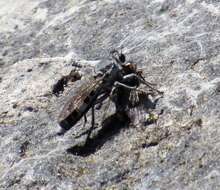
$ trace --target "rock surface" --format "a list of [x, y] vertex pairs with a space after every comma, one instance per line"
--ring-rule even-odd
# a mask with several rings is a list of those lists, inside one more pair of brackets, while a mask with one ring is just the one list
[[[220, 189], [220, 111], [220, 4], [218, 0], [181, 0], [177, 1], [165, 0], [64, 0], [20, 0], [16, 2], [12, 0], [0, 0], [0, 6], [0, 107], [0, 189], [63, 189], [67, 190], [80, 189], [135, 189], [139, 190], [176, 189], [186, 190], [193, 189], [216, 190]], [[83, 127], [82, 120], [64, 136], [57, 136], [58, 126], [57, 117], [63, 105], [82, 82], [78, 81], [67, 87], [61, 96], [57, 97], [51, 94], [52, 87], [63, 75], [67, 75], [73, 67], [72, 63], [76, 61], [85, 66], [82, 70], [84, 80], [91, 71], [91, 65], [104, 63], [111, 49], [121, 47], [129, 58], [138, 64], [144, 71], [147, 80], [156, 83], [159, 89], [165, 92], [164, 97], [157, 102], [156, 111], [164, 110], [157, 123], [145, 126], [139, 124], [126, 126], [113, 118], [108, 125], [109, 129], [96, 129], [98, 136], [89, 147], [85, 147], [86, 154], [71, 154], [72, 147], [84, 142], [86, 136], [84, 132], [89, 126]], [[97, 111], [97, 123], [102, 122], [102, 114]]]

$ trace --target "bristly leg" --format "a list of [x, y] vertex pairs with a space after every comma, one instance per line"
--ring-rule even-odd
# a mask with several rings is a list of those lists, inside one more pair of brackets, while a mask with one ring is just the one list
[[109, 110], [110, 102], [110, 97], [107, 101], [107, 102], [104, 109], [102, 117], [102, 121], [104, 121], [104, 118], [105, 120], [107, 113], [108, 115], [107, 111]]
[[84, 118], [84, 124], [83, 126], [84, 128], [87, 122], [87, 117], [85, 113]]
[[[153, 87], [151, 86], [154, 85], [144, 79], [143, 77], [138, 75], [134, 73], [130, 73], [132, 74], [125, 75], [123, 78], [123, 83], [124, 85], [129, 83], [136, 83], [137, 86], [141, 85], [139, 84], [143, 84], [145, 85], [152, 90], [158, 93], [158, 94], [162, 94], [164, 93], [160, 91]], [[134, 87], [128, 87], [128, 85], [126, 85], [128, 89], [129, 88], [131, 89], [133, 88], [134, 90]], [[122, 84], [117, 84], [120, 85]]]
[[86, 144], [89, 142], [90, 138], [90, 136], [95, 126], [95, 118], [94, 105], [93, 105], [91, 109], [92, 110], [92, 114], [91, 127], [88, 132], [85, 143]]

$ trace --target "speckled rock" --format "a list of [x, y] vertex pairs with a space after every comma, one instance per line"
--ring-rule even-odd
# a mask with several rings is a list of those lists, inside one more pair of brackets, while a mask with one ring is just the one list
[[[63, 189], [67, 190], [80, 189], [117, 189], [156, 190], [175, 189], [186, 190], [193, 189], [216, 190], [220, 189], [220, 111], [220, 4], [218, 0], [105, 0], [99, 1], [81, 0], [21, 0], [17, 2], [0, 0], [0, 6], [0, 107], [0, 189]], [[103, 120], [103, 114], [105, 107], [96, 111], [96, 121], [100, 125], [94, 130], [93, 137], [89, 144], [85, 144], [86, 132], [90, 125], [89, 121], [85, 127], [82, 120], [62, 137], [57, 135], [59, 128], [57, 117], [66, 101], [73, 95], [93, 71], [93, 65], [99, 68], [109, 62], [109, 52], [112, 48], [122, 48], [127, 57], [137, 63], [138, 67], [142, 68], [147, 80], [157, 84], [157, 88], [164, 91], [164, 97], [158, 100], [155, 111], [160, 114], [157, 122], [149, 125], [123, 122], [114, 117], [114, 106], [109, 107], [107, 119]], [[61, 77], [69, 74], [76, 62], [83, 66], [79, 71], [82, 75], [82, 79], [68, 85], [58, 97], [52, 94], [52, 87]], [[142, 111], [134, 117], [141, 117], [147, 113]], [[91, 119], [90, 112], [87, 120]]]

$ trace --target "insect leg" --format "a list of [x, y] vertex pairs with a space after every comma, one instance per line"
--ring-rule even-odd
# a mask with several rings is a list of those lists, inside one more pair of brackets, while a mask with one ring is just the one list
[[85, 143], [86, 144], [89, 142], [90, 136], [92, 132], [93, 128], [94, 130], [95, 124], [95, 118], [94, 105], [92, 107], [92, 114], [91, 127], [88, 132], [88, 133]]
[[136, 77], [139, 81], [141, 83], [145, 85], [151, 89], [155, 91], [160, 94], [162, 94], [164, 93], [160, 91], [153, 87], [151, 86], [153, 85], [145, 80], [143, 79], [145, 78], [141, 77], [134, 73], [130, 74], [129, 74], [123, 77], [124, 80], [126, 80], [134, 78], [135, 79]]
[[163, 92], [158, 90], [150, 85], [147, 81], [143, 80], [141, 81], [139, 81], [151, 89], [155, 91], [160, 94], [163, 94]]
[[87, 120], [87, 117], [85, 113], [84, 117], [84, 121], [86, 124]]
[[110, 99], [108, 99], [107, 104], [104, 109], [102, 119], [103, 122], [106, 117], [107, 113], [107, 112], [109, 108], [110, 104]]
[[125, 84], [121, 83], [117, 81], [114, 83], [114, 86], [118, 87], [119, 86], [124, 87], [131, 90], [135, 90], [137, 87], [136, 86], [134, 87], [129, 86]]
[[84, 118], [84, 124], [83, 126], [84, 128], [87, 122], [87, 117], [85, 113]]
[[91, 126], [92, 124], [91, 129], [94, 129], [95, 121], [95, 117], [94, 106], [92, 106], [92, 121]]
[[[100, 109], [101, 109], [103, 101], [107, 98], [108, 98], [109, 94], [110, 93], [105, 93], [105, 94], [101, 96], [101, 97], [96, 100], [95, 105], [96, 105], [98, 106], [95, 108], [99, 110]], [[99, 105], [97, 105], [97, 104], [98, 104]]]

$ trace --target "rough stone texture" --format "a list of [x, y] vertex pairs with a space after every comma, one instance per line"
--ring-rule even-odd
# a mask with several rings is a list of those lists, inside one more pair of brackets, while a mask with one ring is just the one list
[[[220, 4], [218, 0], [104, 0], [100, 1], [88, 0], [21, 0], [17, 1], [9, 0], [0, 0], [0, 108], [0, 189], [63, 189], [67, 190], [80, 189], [121, 189], [154, 190], [177, 189], [186, 190], [193, 189], [216, 190], [220, 189], [220, 111]], [[72, 147], [83, 143], [87, 135], [83, 135], [89, 124], [84, 129], [82, 120], [64, 136], [55, 135], [59, 128], [56, 119], [63, 105], [82, 82], [78, 81], [67, 87], [64, 93], [57, 98], [51, 94], [52, 86], [64, 75], [68, 74], [72, 68], [71, 63], [76, 60], [86, 66], [80, 71], [87, 77], [87, 73], [92, 72], [88, 65], [103, 64], [108, 57], [110, 49], [122, 47], [127, 56], [143, 68], [147, 80], [157, 83], [158, 89], [165, 91], [164, 98], [160, 99], [157, 105], [156, 111], [164, 110], [156, 124], [145, 126], [139, 124], [127, 126], [113, 118], [110, 122], [107, 129], [96, 128], [97, 136], [90, 147], [85, 148], [86, 154], [77, 155], [71, 154]], [[102, 115], [99, 111], [96, 122], [102, 122]]]

